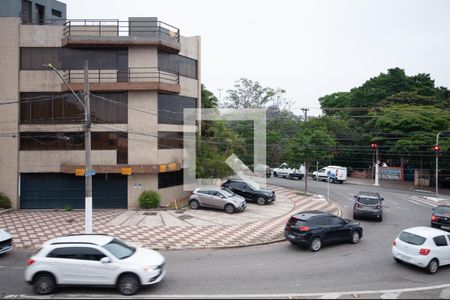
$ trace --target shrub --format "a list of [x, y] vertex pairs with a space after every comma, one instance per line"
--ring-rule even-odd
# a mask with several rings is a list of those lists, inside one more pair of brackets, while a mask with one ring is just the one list
[[140, 208], [145, 209], [158, 208], [160, 204], [160, 194], [154, 191], [144, 191], [139, 198], [139, 204]]
[[64, 210], [67, 211], [72, 211], [73, 209], [74, 208], [70, 205], [65, 205]]
[[8, 209], [11, 208], [12, 205], [10, 200], [7, 196], [2, 193], [0, 193], [0, 208]]

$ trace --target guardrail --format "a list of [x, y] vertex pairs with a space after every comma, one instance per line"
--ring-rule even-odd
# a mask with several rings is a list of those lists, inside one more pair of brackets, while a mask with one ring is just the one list
[[[162, 70], [159, 68], [153, 68], [137, 67], [133, 68], [114, 70], [89, 70], [88, 75], [89, 82], [94, 83], [111, 83], [126, 82], [130, 83], [139, 82], [151, 82], [175, 84], [179, 84], [179, 74]], [[63, 72], [65, 80], [70, 83], [79, 83], [84, 81], [84, 70], [67, 70]]]
[[108, 37], [117, 36], [115, 37], [123, 36], [152, 37], [156, 36], [173, 40], [180, 41], [180, 30], [173, 26], [160, 21], [138, 20], [121, 21], [117, 20], [107, 20], [109, 19], [102, 20], [85, 19], [81, 20], [68, 20], [63, 24], [64, 28], [63, 32], [64, 36], [101, 36]]

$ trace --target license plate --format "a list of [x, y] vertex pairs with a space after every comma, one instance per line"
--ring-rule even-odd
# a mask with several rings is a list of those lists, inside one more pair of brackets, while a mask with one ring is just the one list
[[441, 226], [441, 229], [446, 230], [450, 230], [450, 227], [446, 226]]
[[288, 238], [293, 239], [295, 239], [295, 236], [291, 234], [288, 234]]

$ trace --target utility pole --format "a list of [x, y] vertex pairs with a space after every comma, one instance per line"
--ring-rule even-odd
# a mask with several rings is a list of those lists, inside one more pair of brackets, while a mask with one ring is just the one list
[[438, 169], [438, 161], [440, 149], [439, 142], [439, 137], [441, 133], [442, 132], [438, 132], [436, 138], [436, 145], [434, 146], [435, 154], [436, 165], [435, 176], [435, 186], [436, 196], [438, 196], [438, 188], [439, 182], [438, 178], [439, 174]]
[[84, 64], [84, 95], [85, 113], [84, 120], [85, 142], [85, 233], [89, 234], [93, 232], [92, 225], [92, 178], [93, 174], [91, 172], [91, 133], [90, 110], [89, 80], [88, 67], [88, 61], [86, 60]]
[[379, 186], [379, 162], [378, 147], [376, 149], [376, 157], [375, 174], [375, 184], [374, 184], [375, 186]]
[[[305, 170], [305, 192], [307, 192], [308, 186], [308, 166], [306, 161], [304, 162]], [[301, 108], [301, 109], [304, 113], [304, 120], [306, 123], [307, 119], [307, 114], [309, 110], [308, 108]]]

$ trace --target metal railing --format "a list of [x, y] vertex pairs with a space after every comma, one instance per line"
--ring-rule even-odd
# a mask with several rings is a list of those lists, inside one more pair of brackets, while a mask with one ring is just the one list
[[[88, 77], [90, 83], [112, 83], [129, 82], [127, 83], [146, 82], [164, 83], [173, 84], [179, 84], [179, 74], [162, 70], [156, 67], [154, 68], [137, 67], [133, 68], [112, 70], [89, 70]], [[84, 70], [67, 70], [63, 72], [65, 80], [70, 83], [80, 83], [84, 81]]]
[[118, 37], [122, 36], [139, 37], [157, 37], [165, 39], [180, 41], [180, 30], [173, 26], [160, 21], [142, 20], [136, 20], [122, 21], [111, 19], [98, 20], [90, 19], [85, 19], [81, 20], [67, 20], [64, 24], [63, 36], [100, 36], [111, 37], [115, 36]]

